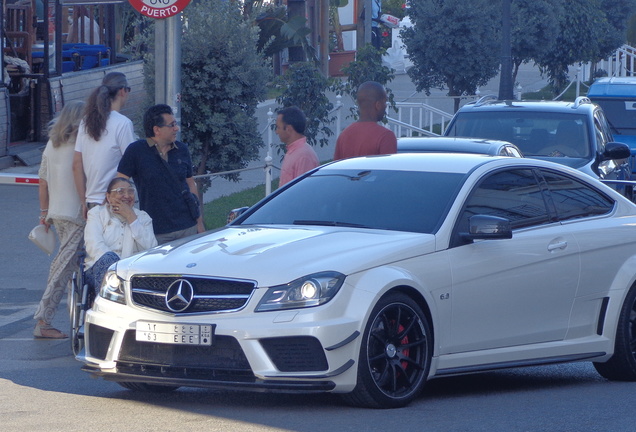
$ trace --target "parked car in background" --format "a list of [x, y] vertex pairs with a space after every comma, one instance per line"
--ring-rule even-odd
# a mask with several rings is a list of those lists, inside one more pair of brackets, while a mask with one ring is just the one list
[[636, 77], [614, 77], [608, 78], [598, 78], [589, 88], [587, 95], [591, 100], [602, 108], [606, 116], [611, 129], [617, 141], [628, 144], [631, 150], [632, 156], [632, 170], [636, 169]]
[[85, 351], [78, 355], [85, 371], [134, 390], [166, 391], [185, 386], [300, 392], [334, 392], [353, 405], [378, 408], [403, 407], [415, 398], [431, 378], [515, 367], [590, 360], [602, 376], [616, 380], [636, 381], [636, 354], [631, 343], [636, 337], [636, 206], [611, 189], [579, 171], [543, 160], [454, 153], [411, 153], [349, 159], [327, 164], [307, 173], [256, 204], [223, 229], [170, 243], [120, 261], [110, 268], [92, 308], [86, 314]]
[[[552, 161], [577, 169], [597, 178], [608, 181], [617, 180], [630, 180], [632, 170], [629, 163], [631, 153], [627, 144], [615, 142], [609, 125], [602, 109], [585, 97], [578, 97], [575, 102], [549, 101], [500, 101], [493, 97], [486, 96], [475, 102], [466, 104], [458, 111], [450, 122], [444, 136], [483, 138], [503, 140], [515, 144], [523, 153], [525, 157]], [[628, 197], [632, 196], [632, 188], [624, 185], [613, 185]]]
[[447, 137], [403, 137], [398, 139], [397, 149], [398, 153], [429, 152], [471, 153], [498, 156], [523, 157], [522, 152], [513, 144], [503, 141], [475, 138]]

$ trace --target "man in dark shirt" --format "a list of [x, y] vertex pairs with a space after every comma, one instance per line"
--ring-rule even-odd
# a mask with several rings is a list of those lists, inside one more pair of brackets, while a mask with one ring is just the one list
[[199, 207], [196, 183], [192, 176], [193, 172], [191, 157], [186, 144], [176, 140], [179, 127], [169, 105], [160, 104], [150, 107], [144, 114], [144, 131], [147, 138], [136, 141], [128, 146], [118, 166], [118, 175], [127, 178], [132, 177], [138, 190], [140, 207], [151, 216], [156, 237], [159, 244], [205, 231]]

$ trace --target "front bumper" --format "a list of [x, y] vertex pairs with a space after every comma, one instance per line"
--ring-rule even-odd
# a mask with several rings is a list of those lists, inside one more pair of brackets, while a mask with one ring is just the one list
[[[230, 388], [240, 390], [299, 392], [349, 392], [355, 387], [357, 372], [356, 364], [360, 347], [361, 324], [368, 308], [363, 306], [373, 300], [363, 291], [348, 290], [355, 299], [339, 299], [318, 307], [277, 312], [254, 313], [249, 306], [238, 312], [200, 315], [174, 315], [129, 305], [121, 305], [99, 298], [87, 315], [85, 330], [85, 350], [77, 359], [85, 363], [83, 370], [93, 375], [110, 381], [146, 383], [155, 385]], [[153, 343], [135, 340], [135, 326], [138, 320], [166, 323], [213, 324], [215, 328], [212, 346]]]
[[205, 379], [198, 377], [193, 378], [168, 376], [170, 371], [161, 370], [161, 376], [142, 374], [133, 372], [128, 373], [123, 370], [114, 373], [102, 371], [97, 365], [86, 364], [81, 369], [96, 377], [101, 377], [108, 381], [121, 382], [138, 382], [157, 385], [170, 386], [179, 386], [232, 389], [239, 390], [278, 392], [293, 393], [319, 393], [331, 391], [337, 386], [333, 381], [326, 380], [322, 381], [313, 380], [309, 381], [297, 380], [260, 380], [253, 376], [244, 380], [222, 379], [218, 377]]

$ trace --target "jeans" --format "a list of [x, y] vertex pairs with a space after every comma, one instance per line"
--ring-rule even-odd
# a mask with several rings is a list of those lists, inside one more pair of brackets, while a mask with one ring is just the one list
[[86, 281], [94, 290], [96, 294], [99, 292], [104, 276], [110, 266], [120, 260], [118, 255], [112, 251], [104, 254], [93, 264], [90, 269], [86, 270], [84, 274]]

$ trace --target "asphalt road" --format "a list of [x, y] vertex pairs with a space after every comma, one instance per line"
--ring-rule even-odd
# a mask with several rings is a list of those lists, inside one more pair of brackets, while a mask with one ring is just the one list
[[38, 186], [22, 186], [0, 185], [0, 245], [2, 245], [0, 255], [0, 337], [5, 335], [7, 325], [15, 326], [17, 322], [31, 324], [31, 319], [35, 311], [33, 304], [37, 304], [43, 292], [48, 274], [51, 258], [27, 239], [29, 231], [39, 223]]

